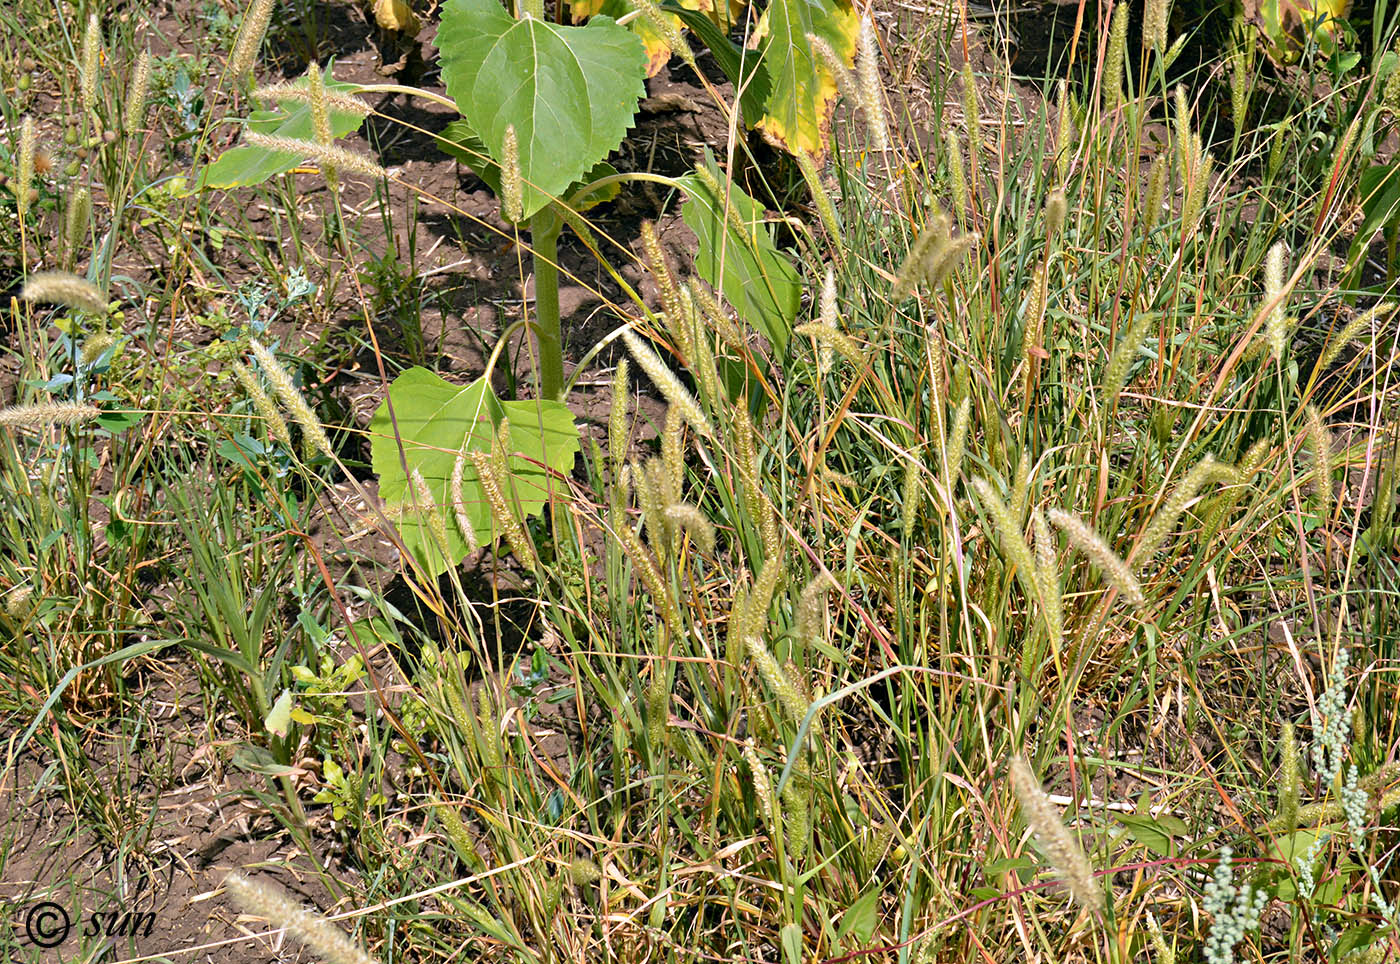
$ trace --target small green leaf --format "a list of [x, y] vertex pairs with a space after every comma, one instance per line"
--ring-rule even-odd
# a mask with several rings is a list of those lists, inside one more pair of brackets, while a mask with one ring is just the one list
[[1151, 852], [1161, 856], [1169, 856], [1175, 853], [1174, 839], [1187, 833], [1188, 829], [1182, 820], [1169, 815], [1157, 817], [1142, 813], [1114, 813], [1113, 817], [1127, 828], [1131, 836]]
[[283, 690], [265, 719], [265, 727], [271, 733], [280, 738], [286, 738], [290, 728], [292, 705], [292, 694], [290, 690]]
[[784, 925], [780, 932], [780, 937], [786, 964], [803, 964], [803, 935], [801, 926], [795, 922]]
[[878, 924], [878, 905], [880, 894], [880, 888], [873, 888], [859, 897], [842, 916], [838, 931], [838, 941], [848, 936], [854, 937], [857, 945], [864, 945], [869, 941]]
[[[770, 227], [764, 220], [764, 209], [737, 185], [730, 184], [728, 201], [735, 217], [726, 217], [724, 201], [694, 173], [677, 179], [689, 198], [682, 209], [683, 220], [697, 236], [696, 271], [713, 286], [720, 289], [742, 319], [765, 335], [780, 358], [784, 355], [800, 302], [801, 292], [799, 274], [792, 262], [776, 248]], [[721, 187], [729, 181], [707, 151], [704, 164]]]
[[469, 128], [477, 134], [491, 158], [503, 162], [507, 127], [514, 127], [518, 148], [525, 219], [557, 198], [623, 141], [643, 94], [646, 53], [637, 35], [605, 16], [594, 17], [586, 26], [563, 26], [526, 17], [516, 20], [495, 0], [447, 0], [436, 41], [441, 52], [443, 81]]
[[[220, 157], [201, 171], [195, 182], [199, 187], [223, 189], [256, 185], [297, 166], [304, 158], [300, 156], [270, 151], [251, 145], [239, 145], [226, 150]], [[280, 110], [255, 110], [247, 120], [247, 129], [257, 133], [303, 140], [315, 140], [314, 128], [309, 104], [286, 101], [279, 104]], [[329, 112], [333, 137], [340, 138], [360, 128], [362, 118], [356, 114], [333, 110]], [[327, 90], [350, 94], [358, 89], [356, 85], [337, 82], [331, 78], [331, 67], [327, 66], [325, 73], [325, 86]], [[303, 87], [309, 82], [304, 76], [292, 86]]]

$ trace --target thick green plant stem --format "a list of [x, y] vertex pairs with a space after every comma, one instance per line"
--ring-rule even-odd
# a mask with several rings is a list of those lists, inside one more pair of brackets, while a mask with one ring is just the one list
[[564, 381], [558, 285], [557, 242], [563, 222], [549, 206], [531, 216], [530, 223], [535, 280], [535, 323], [540, 355], [540, 392], [543, 399], [558, 400], [563, 392]]

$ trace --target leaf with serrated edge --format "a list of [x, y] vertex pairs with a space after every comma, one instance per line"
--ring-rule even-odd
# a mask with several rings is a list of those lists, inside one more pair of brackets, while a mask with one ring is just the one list
[[[380, 405], [371, 422], [371, 457], [381, 497], [391, 508], [411, 504], [408, 477], [403, 468], [417, 469], [423, 476], [446, 525], [454, 565], [466, 556], [468, 548], [454, 521], [449, 490], [454, 463], [465, 444], [468, 451], [488, 451], [501, 418], [510, 418], [510, 457], [508, 461], [514, 503], [525, 516], [539, 514], [551, 496], [558, 497], [565, 488], [559, 477], [570, 472], [579, 449], [578, 433], [570, 410], [560, 402], [500, 401], [483, 377], [466, 386], [454, 385], [427, 369], [414, 367], [401, 374], [390, 387], [394, 419], [390, 418], [387, 402]], [[423, 519], [409, 508], [398, 522], [401, 538], [414, 555], [434, 575], [447, 570]], [[493, 535], [490, 510], [481, 491], [471, 459], [466, 460], [463, 473], [463, 509], [473, 526], [478, 544], [485, 544]]]
[[443, 81], [469, 126], [476, 132], [493, 158], [502, 161], [507, 127], [514, 125], [522, 178], [523, 217], [527, 217], [562, 195], [567, 188], [623, 141], [644, 91], [645, 49], [635, 34], [606, 16], [595, 17], [585, 26], [563, 26], [528, 18], [516, 20], [493, 0], [447, 0], [436, 42], [441, 52]]
[[831, 114], [838, 92], [834, 78], [812, 50], [806, 36], [811, 33], [824, 39], [845, 64], [852, 63], [860, 22], [851, 4], [845, 0], [773, 0], [760, 19], [755, 33], [771, 85], [764, 116], [756, 126], [766, 137], [791, 154], [803, 150], [818, 158], [824, 155]]

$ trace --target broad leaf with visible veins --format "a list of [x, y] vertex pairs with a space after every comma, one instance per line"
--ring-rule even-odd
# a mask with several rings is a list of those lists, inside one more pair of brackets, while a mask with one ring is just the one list
[[[509, 497], [524, 515], [540, 514], [550, 497], [557, 497], [568, 488], [562, 479], [570, 472], [579, 448], [579, 435], [570, 410], [559, 401], [500, 401], [483, 377], [465, 386], [455, 385], [424, 368], [414, 367], [399, 375], [390, 387], [393, 419], [387, 402], [380, 405], [370, 424], [372, 466], [379, 479], [379, 495], [394, 512], [403, 542], [434, 576], [448, 569], [436, 547], [422, 512], [414, 512], [406, 466], [421, 472], [446, 525], [453, 566], [468, 554], [468, 546], [456, 523], [449, 488], [455, 462], [462, 451], [488, 451], [502, 419], [509, 419]], [[471, 523], [478, 544], [487, 544], [493, 535], [493, 521], [470, 458], [463, 463], [462, 508]]]
[[721, 292], [743, 320], [766, 336], [780, 357], [785, 353], [800, 302], [801, 289], [800, 276], [792, 261], [775, 246], [771, 226], [766, 223], [764, 208], [726, 177], [707, 149], [704, 165], [722, 189], [728, 183], [728, 215], [725, 208], [726, 198], [717, 195], [698, 175], [690, 174], [676, 180], [689, 197], [682, 208], [682, 219], [698, 238], [694, 269], [704, 280]]
[[443, 81], [467, 124], [494, 160], [503, 162], [507, 126], [514, 126], [523, 181], [523, 217], [527, 217], [550, 203], [622, 142], [643, 95], [647, 56], [641, 40], [631, 31], [605, 16], [594, 17], [586, 26], [562, 26], [529, 18], [515, 19], [494, 0], [447, 0], [436, 42], [441, 52]]
[[820, 158], [825, 152], [830, 119], [838, 93], [835, 80], [806, 40], [809, 33], [825, 39], [835, 53], [848, 65], [853, 61], [860, 22], [849, 0], [772, 0], [759, 21], [755, 34], [771, 89], [765, 105], [765, 114], [756, 126], [771, 140], [792, 154], [802, 150]]

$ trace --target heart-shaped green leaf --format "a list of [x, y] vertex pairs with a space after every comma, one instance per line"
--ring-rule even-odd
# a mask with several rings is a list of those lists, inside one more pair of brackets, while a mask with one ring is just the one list
[[[271, 151], [261, 147], [246, 144], [229, 148], [212, 163], [202, 170], [195, 182], [199, 187], [225, 189], [255, 185], [295, 167], [303, 161], [304, 156]], [[255, 110], [247, 120], [247, 129], [256, 133], [302, 140], [315, 140], [315, 134], [310, 105], [286, 100], [279, 104], [279, 110]], [[363, 120], [359, 115], [332, 109], [329, 113], [333, 137], [339, 138], [357, 130]], [[328, 65], [325, 71], [325, 86], [327, 90], [351, 94], [358, 89], [356, 85], [336, 82], [330, 77], [331, 69]], [[309, 81], [304, 76], [292, 86], [305, 87]]]
[[494, 0], [447, 0], [436, 42], [441, 52], [443, 81], [466, 122], [496, 162], [503, 162], [507, 127], [514, 126], [522, 181], [522, 209], [525, 219], [556, 198], [620, 144], [633, 120], [645, 86], [646, 52], [637, 36], [608, 17], [594, 17], [586, 26], [561, 26], [528, 17], [516, 20]]
[[[489, 451], [501, 419], [510, 419], [508, 463], [513, 502], [524, 515], [539, 514], [551, 496], [558, 497], [564, 487], [559, 477], [570, 472], [579, 449], [578, 431], [568, 407], [555, 401], [500, 401], [483, 377], [466, 386], [453, 385], [428, 369], [415, 367], [399, 375], [390, 387], [389, 402], [381, 404], [370, 423], [372, 467], [379, 477], [379, 494], [391, 508], [412, 506], [406, 469], [420, 471], [445, 522], [454, 566], [468, 553], [467, 543], [455, 523], [449, 488], [455, 462], [462, 451]], [[398, 520], [402, 541], [434, 576], [446, 570], [447, 564], [438, 552], [423, 514], [408, 508]], [[462, 508], [473, 527], [478, 544], [487, 544], [493, 536], [492, 516], [469, 458], [463, 467]]]

